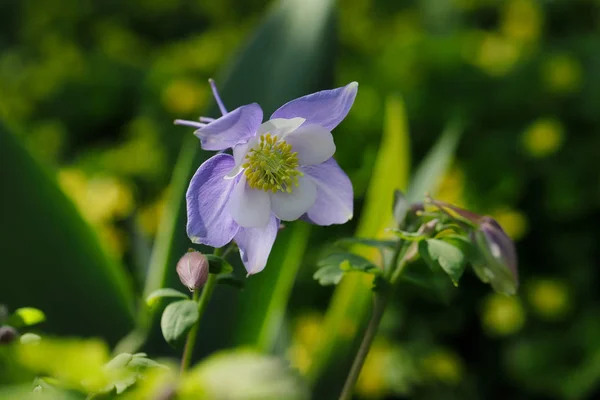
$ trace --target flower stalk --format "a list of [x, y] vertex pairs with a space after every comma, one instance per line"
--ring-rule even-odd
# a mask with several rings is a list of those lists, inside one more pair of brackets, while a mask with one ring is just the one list
[[356, 356], [354, 360], [349, 374], [346, 380], [341, 394], [338, 400], [348, 400], [352, 398], [355, 385], [374, 339], [377, 333], [379, 326], [387, 305], [389, 303], [390, 291], [386, 291], [385, 293], [374, 293], [373, 306], [373, 312]]
[[[187, 336], [183, 354], [182, 356], [180, 372], [183, 373], [187, 370], [190, 365], [197, 337], [201, 319], [207, 307], [217, 282], [217, 275], [210, 273], [200, 295], [199, 290], [194, 290], [193, 299], [198, 305], [198, 319], [191, 329]], [[213, 255], [219, 256], [227, 254], [229, 249], [224, 252], [221, 248], [215, 248]]]

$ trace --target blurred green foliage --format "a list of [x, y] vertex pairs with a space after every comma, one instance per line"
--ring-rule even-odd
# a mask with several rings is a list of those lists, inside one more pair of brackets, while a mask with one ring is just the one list
[[[521, 283], [520, 295], [510, 299], [493, 293], [467, 273], [458, 289], [449, 288], [448, 304], [409, 285], [402, 285], [366, 364], [356, 391], [361, 398], [409, 397], [417, 399], [476, 399], [483, 398], [546, 399], [595, 398], [600, 386], [598, 276], [600, 201], [600, 177], [596, 154], [600, 146], [600, 6], [597, 0], [341, 0], [337, 1], [337, 44], [313, 89], [333, 87], [357, 80], [360, 84], [356, 105], [336, 131], [337, 159], [353, 180], [357, 211], [361, 210], [382, 137], [385, 102], [390, 95], [402, 94], [410, 139], [410, 161], [417, 165], [456, 113], [466, 122], [456, 160], [440, 184], [439, 198], [495, 217], [518, 243]], [[165, 202], [174, 165], [188, 131], [171, 126], [174, 118], [195, 118], [212, 104], [206, 78], [220, 75], [265, 14], [270, 1], [132, 0], [10, 0], [0, 2], [0, 122], [57, 181], [87, 222], [93, 226], [109, 258], [129, 276], [136, 295], [142, 294], [150, 257], [150, 250]], [[261, 349], [271, 349], [304, 372], [310, 368], [312, 355], [323, 337], [323, 315], [331, 297], [332, 289], [319, 287], [312, 277], [318, 259], [337, 238], [352, 235], [361, 216], [358, 211], [353, 224], [302, 231], [300, 247], [311, 249], [294, 262], [299, 270], [292, 290], [287, 277], [278, 293], [292, 292], [285, 316], [281, 316], [281, 304], [270, 303], [257, 293], [277, 280], [273, 275], [253, 282], [245, 297], [244, 319], [251, 319], [253, 301], [261, 302], [260, 310], [276, 309], [283, 324], [276, 341], [264, 325], [236, 335], [236, 344], [258, 338]], [[9, 283], [21, 296], [0, 299], [14, 309], [33, 305], [45, 311], [49, 320], [38, 328], [43, 331], [99, 335], [113, 343], [131, 325], [131, 315], [118, 300], [121, 317], [80, 330], [71, 325], [69, 313], [53, 318], [41, 303], [31, 304], [38, 286], [23, 278]], [[13, 185], [22, 189], [36, 181], [13, 181], [11, 158], [2, 155], [2, 212], [21, 209], [9, 200]], [[33, 225], [18, 231], [25, 251], [50, 247], [38, 233], [54, 231]], [[320, 379], [332, 392], [318, 392], [324, 399], [337, 395], [338, 376], [326, 375]], [[217, 295], [213, 330], [232, 303]], [[59, 298], [66, 293], [48, 270], [42, 281]], [[21, 266], [14, 257], [0, 265], [0, 281]], [[40, 197], [31, 205], [38, 213], [56, 206]], [[205, 344], [204, 354], [228, 344], [210, 337]], [[268, 93], [242, 92], [236, 99], [270, 98]], [[352, 336], [359, 322], [340, 328]], [[398, 181], [406, 181], [406, 171], [399, 171]], [[293, 230], [283, 242], [301, 234]], [[249, 70], [246, 82], [259, 73]], [[283, 88], [295, 82], [274, 82]], [[220, 329], [234, 329], [231, 320]], [[224, 97], [237, 94], [231, 86]]]

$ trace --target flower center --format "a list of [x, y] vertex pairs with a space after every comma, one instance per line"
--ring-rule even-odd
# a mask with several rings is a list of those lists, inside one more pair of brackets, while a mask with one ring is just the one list
[[279, 191], [291, 193], [294, 186], [298, 186], [298, 178], [304, 174], [296, 169], [299, 165], [297, 152], [292, 152], [292, 146], [284, 141], [268, 134], [261, 135], [259, 144], [253, 148], [247, 153], [245, 162], [242, 166], [245, 170], [248, 185], [252, 188], [267, 191], [275, 192]]

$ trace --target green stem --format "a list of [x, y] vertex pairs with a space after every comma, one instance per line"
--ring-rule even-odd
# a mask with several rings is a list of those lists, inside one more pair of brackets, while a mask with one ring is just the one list
[[390, 282], [390, 286], [383, 291], [374, 293], [373, 308], [372, 315], [362, 340], [361, 344], [353, 362], [351, 369], [345, 383], [341, 394], [338, 400], [348, 400], [352, 398], [354, 388], [379, 327], [382, 318], [394, 288], [395, 283], [402, 272], [406, 263], [403, 258], [411, 243], [400, 240], [395, 250], [389, 266], [385, 271], [389, 271], [386, 275]]
[[[202, 316], [207, 307], [217, 282], [217, 274], [209, 274], [207, 281], [204, 286], [200, 296], [198, 290], [195, 291], [192, 299], [198, 303], [198, 319], [191, 329], [187, 336], [181, 363], [181, 373], [183, 373], [190, 365]], [[214, 250], [215, 255], [220, 256], [224, 251], [220, 248]]]
[[378, 330], [379, 325], [386, 308], [390, 296], [386, 294], [375, 293], [374, 300], [373, 312], [366, 331], [357, 354], [355, 358], [341, 394], [338, 400], [348, 400], [352, 398], [353, 391], [363, 365], [369, 352], [370, 348]]

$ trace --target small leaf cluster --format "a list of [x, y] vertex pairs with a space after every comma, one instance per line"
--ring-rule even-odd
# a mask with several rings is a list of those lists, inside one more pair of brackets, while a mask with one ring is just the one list
[[[397, 191], [394, 197], [393, 213], [396, 225], [387, 232], [393, 239], [347, 238], [338, 241], [336, 245], [347, 250], [330, 254], [318, 262], [318, 268], [313, 277], [322, 285], [337, 285], [346, 273], [359, 272], [374, 275], [374, 290], [380, 289], [388, 284], [393, 285], [400, 280], [431, 288], [439, 287], [438, 277], [440, 272], [446, 275], [456, 288], [468, 265], [472, 266], [476, 274], [483, 282], [491, 284], [494, 290], [507, 294], [514, 294], [518, 283], [516, 273], [516, 256], [512, 242], [497, 223], [488, 217], [481, 216], [466, 210], [428, 198], [424, 203], [409, 204], [401, 192]], [[378, 251], [379, 256], [366, 258], [351, 251], [356, 245], [372, 247]], [[414, 266], [425, 264], [429, 271], [417, 270]]]

